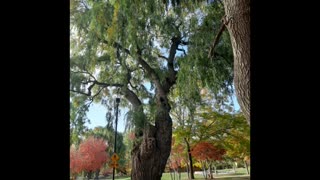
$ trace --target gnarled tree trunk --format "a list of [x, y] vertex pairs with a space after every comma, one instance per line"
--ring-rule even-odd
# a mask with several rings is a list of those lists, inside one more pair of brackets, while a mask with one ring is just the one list
[[223, 2], [228, 23], [227, 26], [230, 36], [233, 50], [234, 62], [234, 81], [237, 98], [242, 111], [246, 118], [249, 125], [250, 125], [250, 0], [224, 0]]
[[170, 108], [166, 97], [162, 96], [162, 97], [157, 98], [158, 103], [157, 112], [155, 119], [155, 126], [149, 125], [144, 131], [142, 142], [140, 145], [137, 145], [132, 152], [132, 169], [131, 180], [160, 180], [166, 164], [168, 158], [170, 154], [171, 148], [172, 124], [172, 120], [169, 114]]

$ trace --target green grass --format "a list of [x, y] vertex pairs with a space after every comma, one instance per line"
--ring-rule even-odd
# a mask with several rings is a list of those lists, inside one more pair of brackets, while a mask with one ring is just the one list
[[[218, 169], [218, 175], [213, 174], [213, 175], [215, 179], [224, 180], [250, 180], [250, 175], [246, 175], [246, 169], [244, 168], [237, 168], [236, 171], [236, 173], [232, 174], [219, 174], [220, 173], [221, 173], [232, 170], [233, 169], [229, 169], [219, 170]], [[162, 176], [161, 180], [171, 180], [171, 178], [170, 173], [163, 173]], [[118, 177], [116, 175], [115, 179], [120, 180], [130, 180], [130, 176], [126, 176]], [[201, 174], [195, 174], [195, 179], [198, 180], [204, 180], [203, 175]], [[187, 173], [181, 173], [181, 180], [188, 180], [188, 176]], [[100, 178], [100, 180], [108, 180], [112, 179], [112, 176], [105, 179], [104, 178]], [[176, 180], [178, 176], [176, 174]], [[250, 172], [250, 167], [249, 170]]]
[[[246, 175], [246, 170], [241, 168], [240, 168], [236, 170], [236, 173], [232, 174], [219, 174], [219, 171], [218, 170], [218, 175], [213, 174], [213, 175], [215, 179], [224, 180], [249, 180], [250, 178], [250, 176], [248, 175]], [[161, 180], [171, 180], [171, 178], [170, 173], [164, 173], [162, 176]], [[204, 178], [202, 174], [195, 174], [195, 179], [198, 180], [204, 180]], [[187, 173], [181, 173], [181, 180], [188, 180], [188, 178]], [[227, 170], [222, 170], [221, 172], [225, 172]], [[177, 180], [177, 175], [176, 178]]]
[[[250, 180], [250, 176], [243, 176], [242, 178], [242, 175], [233, 175], [233, 177], [230, 177], [230, 175], [217, 175], [219, 176], [214, 176], [215, 179], [224, 180]], [[164, 173], [161, 180], [171, 180], [170, 173]], [[188, 180], [188, 177], [186, 173], [181, 173], [181, 180]], [[195, 179], [198, 180], [204, 180], [203, 176], [201, 175], [195, 174]], [[130, 177], [117, 177], [114, 179], [121, 180], [130, 180]], [[113, 178], [108, 178], [108, 180], [111, 179]], [[175, 179], [177, 180], [177, 178]]]

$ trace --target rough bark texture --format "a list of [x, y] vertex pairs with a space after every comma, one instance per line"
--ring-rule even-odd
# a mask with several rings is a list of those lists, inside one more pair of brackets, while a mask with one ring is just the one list
[[170, 110], [167, 98], [165, 97], [158, 97], [158, 109], [155, 120], [156, 118], [155, 126], [150, 125], [145, 129], [142, 141], [142, 143], [136, 146], [132, 152], [132, 169], [131, 180], [160, 180], [166, 164], [168, 158], [170, 154], [171, 148], [172, 124], [172, 120], [169, 114], [169, 110]]
[[234, 62], [234, 81], [237, 98], [242, 111], [245, 116], [250, 126], [250, 0], [223, 0], [227, 20], [229, 20], [227, 26], [230, 36], [233, 50]]
[[170, 50], [169, 56], [167, 59], [167, 65], [168, 69], [165, 81], [161, 82], [159, 76], [155, 70], [142, 58], [143, 54], [141, 49], [137, 46], [138, 62], [146, 72], [149, 79], [155, 84], [156, 88], [155, 94], [156, 94], [155, 100], [157, 105], [156, 109], [157, 109], [155, 116], [155, 126], [149, 124], [144, 128], [143, 133], [142, 141], [138, 144], [134, 145], [132, 152], [132, 165], [131, 180], [161, 180], [162, 173], [164, 172], [167, 160], [170, 154], [171, 149], [172, 133], [172, 120], [169, 114], [171, 108], [170, 107], [167, 97], [171, 87], [176, 83], [176, 75], [177, 73], [174, 69], [173, 64], [175, 58], [176, 50], [181, 42], [181, 37], [175, 35], [172, 39], [172, 44]]

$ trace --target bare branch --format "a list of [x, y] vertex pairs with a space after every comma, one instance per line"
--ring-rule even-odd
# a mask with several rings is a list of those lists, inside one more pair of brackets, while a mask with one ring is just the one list
[[184, 49], [177, 48], [178, 51], [183, 51], [185, 56], [187, 56], [187, 55]]
[[80, 94], [88, 96], [92, 96], [88, 93], [85, 93], [83, 92], [70, 89], [71, 92], [79, 93]]
[[127, 88], [125, 88], [124, 93], [124, 97], [132, 104], [134, 108], [137, 108], [141, 106], [142, 104], [142, 103], [138, 97], [134, 92]]
[[96, 79], [93, 75], [92, 73], [91, 73], [85, 69], [85, 71], [75, 71], [71, 70], [72, 73], [78, 73], [87, 74], [91, 77], [96, 81]]
[[131, 82], [129, 80], [129, 84], [131, 87], [132, 88], [137, 90], [137, 86], [133, 86]]
[[163, 90], [162, 85], [161, 87], [160, 79], [158, 75], [154, 69], [152, 68], [151, 67], [142, 57], [142, 50], [138, 47], [137, 46], [138, 61], [139, 63], [143, 68], [149, 76], [149, 77], [154, 83], [161, 94], [164, 93]]
[[84, 6], [86, 10], [89, 10], [88, 6], [86, 4], [83, 0], [81, 0], [82, 5]]
[[159, 58], [162, 58], [168, 61], [169, 59], [166, 57], [159, 54], [157, 54]]
[[95, 84], [96, 84], [103, 87], [107, 87], [111, 86], [116, 87], [122, 87], [125, 85], [118, 83], [104, 83], [96, 81], [95, 80]]
[[99, 95], [104, 88], [105, 87], [101, 88], [100, 89], [96, 94], [91, 97], [92, 102], [96, 96]]
[[227, 25], [229, 21], [227, 19], [226, 21], [226, 16], [224, 16], [222, 20], [222, 23], [219, 31], [218, 32], [217, 36], [214, 39], [211, 47], [210, 48], [208, 56], [208, 58], [213, 58], [215, 54], [214, 55], [214, 50], [218, 43], [218, 41], [219, 41], [223, 31], [226, 29], [226, 25]]
[[184, 45], [189, 45], [189, 41], [182, 41], [181, 39], [181, 44]]

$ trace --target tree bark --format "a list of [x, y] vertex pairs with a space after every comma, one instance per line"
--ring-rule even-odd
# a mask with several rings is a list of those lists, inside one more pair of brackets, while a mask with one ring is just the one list
[[234, 62], [234, 82], [236, 94], [240, 107], [243, 113], [246, 118], [249, 125], [250, 125], [250, 0], [224, 0], [223, 2], [226, 15], [227, 22], [227, 28], [230, 35], [231, 42], [233, 50]]
[[160, 180], [163, 172], [164, 172], [165, 166], [171, 150], [172, 124], [172, 120], [169, 114], [170, 108], [166, 94], [163, 96], [157, 95], [157, 111], [155, 119], [155, 126], [149, 125], [144, 129], [143, 135], [142, 142], [135, 147], [132, 152], [132, 169], [131, 180]]
[[190, 164], [189, 168], [190, 166], [190, 175], [191, 179], [196, 179], [194, 177], [194, 173], [193, 166], [192, 157], [190, 148], [190, 144], [189, 143], [186, 139], [185, 137], [184, 139], [185, 141], [187, 146], [188, 156]]

